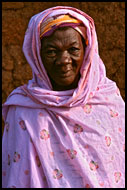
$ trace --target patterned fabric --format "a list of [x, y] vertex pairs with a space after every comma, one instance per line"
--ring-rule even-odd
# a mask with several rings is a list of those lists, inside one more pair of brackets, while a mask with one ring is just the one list
[[[7, 100], [3, 105], [3, 116], [5, 123], [5, 127], [3, 137], [3, 157], [2, 162], [3, 188], [74, 188], [125, 188], [125, 145], [124, 130], [125, 126], [124, 103], [116, 83], [110, 80], [106, 76], [105, 67], [98, 53], [98, 46], [95, 28], [93, 19], [83, 12], [75, 8], [63, 6], [58, 6], [46, 10], [32, 17], [30, 21], [24, 38], [23, 51], [25, 56], [33, 71], [33, 79], [29, 83], [14, 90], [9, 96]], [[86, 32], [88, 40], [88, 45], [85, 52], [84, 59], [80, 72], [81, 76], [77, 88], [66, 91], [53, 91], [52, 86], [43, 65], [40, 55], [40, 23], [53, 16], [63, 14], [69, 14], [82, 22], [86, 28]]]
[[86, 42], [86, 45], [88, 45], [88, 40], [86, 36], [86, 28], [80, 20], [76, 19], [71, 16], [66, 14], [67, 15], [58, 15], [57, 18], [55, 14], [55, 16], [50, 17], [40, 24], [40, 36], [41, 40], [44, 36], [48, 36], [51, 35], [53, 31], [60, 27], [68, 26], [72, 27], [76, 30], [82, 35]]
[[82, 22], [74, 18], [72, 18], [68, 15], [61, 15], [59, 16], [55, 19], [52, 17], [48, 19], [43, 23], [42, 24], [40, 28], [40, 38], [42, 38], [43, 34], [47, 32], [52, 29], [53, 26], [57, 26], [63, 23], [80, 23]]

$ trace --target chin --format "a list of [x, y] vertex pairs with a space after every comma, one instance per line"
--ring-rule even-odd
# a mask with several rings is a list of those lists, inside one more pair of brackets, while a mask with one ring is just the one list
[[68, 90], [76, 88], [78, 83], [78, 80], [75, 80], [75, 76], [69, 76], [71, 77], [67, 77], [61, 78], [63, 77], [59, 78], [61, 77], [57, 78], [54, 79], [56, 80], [51, 80], [53, 87], [55, 90]]
[[65, 87], [72, 85], [74, 81], [70, 81], [62, 80], [64, 81], [59, 81], [59, 83], [56, 83], [61, 86], [67, 86]]

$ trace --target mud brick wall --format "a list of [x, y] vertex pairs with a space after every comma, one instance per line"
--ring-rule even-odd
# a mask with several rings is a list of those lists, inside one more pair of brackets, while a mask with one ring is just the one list
[[26, 61], [24, 56], [22, 52], [22, 46], [25, 32], [30, 18], [35, 14], [53, 6], [63, 5], [75, 7], [85, 12], [93, 18], [95, 22], [96, 30], [98, 38], [100, 56], [105, 64], [108, 78], [115, 81], [120, 89], [123, 100], [125, 97], [125, 3], [123, 2], [3, 2], [2, 5], [2, 102], [4, 102], [12, 90], [21, 85], [27, 82], [32, 76], [31, 68]]

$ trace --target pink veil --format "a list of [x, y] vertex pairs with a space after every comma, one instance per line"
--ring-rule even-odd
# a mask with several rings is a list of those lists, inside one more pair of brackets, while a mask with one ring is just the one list
[[[96, 33], [93, 19], [83, 12], [75, 8], [64, 6], [58, 6], [56, 7], [50, 8], [40, 13], [33, 16], [30, 21], [25, 35], [23, 47], [23, 51], [26, 58], [32, 69], [33, 75], [33, 79], [29, 81], [28, 85], [21, 86], [13, 91], [8, 98], [6, 103], [3, 104], [3, 108], [10, 104], [21, 106], [26, 106], [31, 107], [34, 105], [35, 107], [46, 106], [56, 107], [58, 108], [62, 106], [66, 107], [70, 107], [84, 105], [90, 101], [95, 94], [99, 97], [95, 100], [100, 104], [102, 100], [98, 98], [103, 96], [99, 96], [104, 94], [107, 96], [110, 94], [119, 92], [115, 83], [107, 78], [104, 64], [99, 56], [98, 49], [98, 45]], [[51, 84], [44, 67], [40, 55], [40, 40], [39, 36], [40, 32], [40, 24], [44, 19], [53, 15], [68, 13], [73, 16], [82, 21], [87, 29], [87, 35], [89, 43], [87, 47], [82, 66], [80, 71], [81, 75], [81, 78], [78, 85], [78, 88], [71, 90], [58, 92], [52, 90]], [[28, 97], [31, 99], [28, 102]]]
[[[4, 151], [3, 156], [5, 161], [4, 168], [10, 171], [10, 179], [8, 186], [13, 185], [20, 187], [24, 187], [25, 180], [27, 187], [45, 187], [41, 176], [45, 175], [48, 180], [48, 187], [63, 187], [61, 181], [53, 178], [57, 171], [64, 172], [59, 176], [63, 181], [66, 187], [70, 187], [74, 186], [73, 182], [78, 186], [87, 187], [124, 187], [124, 142], [124, 103], [116, 83], [107, 78], [104, 64], [99, 55], [97, 38], [93, 19], [83, 12], [73, 7], [61, 6], [50, 8], [33, 16], [30, 21], [24, 38], [23, 51], [27, 61], [32, 69], [33, 75], [33, 79], [26, 84], [17, 88], [8, 96], [7, 100], [3, 105], [3, 117], [6, 125], [3, 137], [3, 141]], [[48, 17], [59, 14], [65, 14], [67, 13], [82, 21], [87, 30], [88, 45], [85, 53], [84, 58], [80, 72], [81, 76], [77, 88], [65, 91], [53, 91], [50, 81], [43, 65], [40, 55], [40, 23], [44, 21]], [[18, 172], [18, 167], [22, 169], [24, 166], [28, 166], [28, 158], [31, 166], [31, 176], [32, 185], [27, 183], [29, 182], [23, 172], [21, 176], [23, 180], [15, 181]], [[10, 155], [14, 156], [15, 145], [17, 149], [17, 162], [12, 162], [13, 167], [11, 171], [6, 163], [6, 157], [8, 150], [6, 143], [7, 138], [10, 149]], [[66, 153], [66, 148], [68, 152], [72, 149], [77, 151], [76, 159], [70, 161]], [[38, 154], [42, 166], [40, 171], [37, 167], [34, 158]], [[80, 184], [80, 179], [73, 181], [72, 174], [76, 177], [76, 171], [81, 178], [83, 185]], [[71, 165], [67, 165], [68, 159], [76, 169], [71, 171]], [[88, 167], [94, 167], [97, 171], [96, 176], [92, 168]], [[6, 175], [4, 179], [5, 184], [2, 186], [7, 186]], [[47, 135], [46, 139], [42, 136], [45, 131]], [[16, 143], [12, 139], [14, 135], [16, 139]], [[57, 156], [53, 158], [53, 150]], [[22, 159], [28, 154], [29, 154], [27, 159]], [[64, 153], [64, 156], [60, 153], [61, 149]], [[34, 146], [34, 152], [32, 147], [31, 140]], [[40, 174], [42, 171], [44, 171], [43, 175]], [[10, 129], [6, 128], [10, 125]], [[22, 148], [23, 145], [26, 149]], [[24, 156], [24, 150], [26, 155]]]

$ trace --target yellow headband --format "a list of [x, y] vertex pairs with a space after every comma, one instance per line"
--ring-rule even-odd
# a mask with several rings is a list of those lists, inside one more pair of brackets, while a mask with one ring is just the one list
[[78, 20], [69, 16], [70, 15], [61, 15], [59, 16], [55, 19], [51, 18], [47, 19], [44, 23], [41, 24], [40, 29], [40, 37], [41, 39], [43, 35], [47, 32], [51, 30], [54, 25], [57, 26], [63, 23], [80, 23], [82, 22]]

